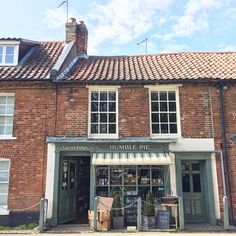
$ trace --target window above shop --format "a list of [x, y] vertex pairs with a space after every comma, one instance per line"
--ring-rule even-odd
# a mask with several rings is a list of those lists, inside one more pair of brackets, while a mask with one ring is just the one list
[[6, 65], [13, 66], [18, 64], [18, 56], [19, 46], [17, 45], [1, 45], [0, 43], [0, 66], [3, 65], [8, 66]]
[[180, 122], [179, 105], [178, 86], [153, 86], [149, 87], [150, 95], [150, 112], [151, 136], [154, 138], [172, 138], [170, 137], [176, 138], [180, 136]]
[[0, 94], [0, 139], [5, 139], [12, 138], [13, 128], [14, 109], [14, 104], [15, 98], [14, 94]]
[[90, 98], [89, 111], [89, 138], [118, 138], [118, 87], [113, 88], [105, 88], [107, 87], [99, 88], [100, 87], [92, 88], [90, 86], [90, 90], [89, 94]]

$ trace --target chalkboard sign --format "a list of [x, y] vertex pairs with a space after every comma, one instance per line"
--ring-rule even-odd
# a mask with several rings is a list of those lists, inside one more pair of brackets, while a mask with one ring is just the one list
[[126, 226], [136, 226], [137, 224], [137, 200], [138, 196], [136, 195], [127, 195], [129, 196], [125, 196], [124, 201], [124, 206], [126, 207], [131, 204], [132, 204], [132, 202], [136, 201], [133, 205], [132, 205], [127, 208], [125, 208], [125, 220]]
[[159, 210], [157, 216], [157, 227], [160, 229], [169, 229], [170, 225], [170, 212], [166, 210]]

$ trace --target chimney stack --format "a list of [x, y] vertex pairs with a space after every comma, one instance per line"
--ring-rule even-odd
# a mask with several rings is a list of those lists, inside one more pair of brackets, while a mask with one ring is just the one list
[[79, 21], [79, 23], [77, 23], [75, 18], [70, 18], [70, 21], [66, 23], [66, 43], [73, 42], [71, 41], [75, 42], [78, 54], [83, 54], [87, 55], [87, 50], [88, 36], [88, 32], [86, 26], [83, 21]]

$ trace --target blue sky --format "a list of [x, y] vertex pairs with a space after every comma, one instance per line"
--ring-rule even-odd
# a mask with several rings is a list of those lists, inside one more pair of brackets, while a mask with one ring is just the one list
[[[88, 55], [122, 55], [145, 54], [145, 48], [144, 44], [138, 46], [137, 43], [148, 37], [148, 54], [167, 52], [194, 51], [236, 51], [236, 0], [108, 0], [69, 0], [69, 17], [73, 17], [79, 20], [85, 21], [89, 32], [89, 36]], [[36, 40], [64, 40], [66, 15], [66, 5], [56, 8], [63, 0], [1, 0], [0, 26], [1, 32], [0, 37], [19, 37]]]

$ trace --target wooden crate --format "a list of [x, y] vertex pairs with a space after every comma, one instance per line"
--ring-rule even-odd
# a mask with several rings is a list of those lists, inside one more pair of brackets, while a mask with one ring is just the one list
[[[111, 228], [110, 211], [100, 211], [99, 209], [97, 216], [97, 230], [102, 231], [107, 231], [111, 229]], [[92, 228], [93, 230], [94, 220], [94, 211], [89, 210], [88, 213], [88, 217], [91, 230]]]

